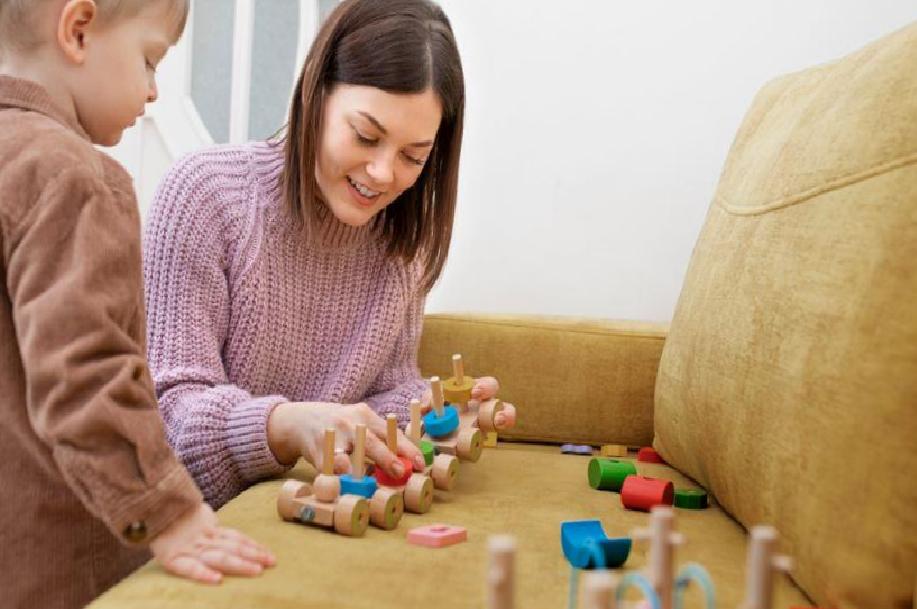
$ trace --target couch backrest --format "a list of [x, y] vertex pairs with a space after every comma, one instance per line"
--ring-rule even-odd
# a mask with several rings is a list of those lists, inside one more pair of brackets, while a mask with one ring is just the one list
[[668, 461], [709, 488], [721, 505], [746, 526], [771, 522], [782, 532], [786, 550], [797, 559], [794, 577], [820, 605], [885, 609], [911, 607], [917, 563], [917, 82], [917, 25], [912, 25], [834, 63], [780, 78], [762, 88], [737, 134], [689, 268], [660, 365], [655, 402], [656, 447]]
[[426, 316], [419, 358], [421, 370], [425, 376], [451, 377], [452, 353], [462, 353], [466, 373], [473, 376], [496, 376], [502, 384], [499, 398], [517, 405], [519, 412], [517, 427], [503, 436], [510, 439], [564, 443], [648, 445], [652, 439], [654, 384], [667, 326], [659, 324], [543, 317], [464, 315], [439, 314]]

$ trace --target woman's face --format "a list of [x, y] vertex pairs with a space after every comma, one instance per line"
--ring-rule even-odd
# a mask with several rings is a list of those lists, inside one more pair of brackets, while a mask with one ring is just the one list
[[442, 112], [438, 98], [431, 88], [419, 94], [393, 94], [374, 87], [350, 85], [336, 85], [326, 96], [315, 172], [317, 182], [325, 202], [337, 219], [350, 226], [362, 226], [414, 184], [427, 160], [440, 124]]

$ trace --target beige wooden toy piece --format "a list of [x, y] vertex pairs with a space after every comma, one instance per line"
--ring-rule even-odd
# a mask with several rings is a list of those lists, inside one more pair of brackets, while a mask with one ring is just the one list
[[[391, 530], [397, 527], [403, 515], [404, 509], [404, 500], [401, 493], [389, 488], [379, 487], [369, 501], [370, 521], [373, 525], [386, 530]], [[352, 465], [352, 477], [356, 480], [362, 480], [365, 476], [365, 457], [366, 425], [357, 423]]]
[[[432, 478], [434, 487], [439, 490], [452, 490], [457, 479], [459, 468], [458, 458], [453, 455], [440, 453], [435, 456], [432, 464], [426, 467], [425, 473]], [[419, 400], [411, 399], [411, 419], [406, 431], [411, 442], [420, 448], [422, 427], [421, 418], [421, 405]]]
[[747, 554], [746, 581], [746, 595], [740, 609], [773, 609], [773, 599], [774, 577], [775, 572], [788, 572], [791, 567], [791, 561], [787, 556], [775, 556], [778, 535], [776, 529], [770, 526], [754, 526], [751, 531]]
[[674, 510], [668, 506], [656, 506], [651, 509], [650, 520], [650, 530], [642, 529], [633, 532], [634, 539], [650, 540], [649, 563], [647, 576], [660, 601], [660, 608], [665, 609], [672, 609], [673, 603], [674, 565], [674, 548], [685, 541], [681, 534], [674, 532]]
[[[444, 438], [426, 438], [443, 453], [456, 456], [460, 459], [475, 462], [480, 458], [483, 448], [483, 437], [481, 431], [473, 426], [476, 415], [460, 412], [460, 425], [453, 433]], [[435, 376], [430, 379], [433, 402], [433, 410], [441, 417], [444, 411], [444, 402], [441, 379]], [[465, 415], [471, 416], [466, 422]]]
[[340, 481], [338, 477], [334, 475], [334, 452], [335, 434], [334, 429], [329, 428], [325, 430], [324, 440], [322, 470], [320, 474], [316, 477], [313, 483], [314, 493], [317, 499], [324, 502], [333, 502], [340, 494]]
[[313, 485], [295, 480], [287, 480], [282, 486], [277, 502], [278, 513], [284, 520], [315, 524], [332, 528], [338, 533], [350, 536], [360, 536], [364, 534], [369, 522], [369, 504], [364, 498], [353, 495], [340, 495], [340, 481], [333, 473], [334, 441], [334, 429], [326, 429], [325, 436], [322, 473], [317, 476]]
[[583, 593], [583, 609], [616, 609], [617, 606], [615, 594], [618, 586], [618, 578], [609, 571], [601, 570], [587, 571], [584, 576]]
[[498, 434], [495, 432], [487, 432], [485, 436], [483, 445], [486, 447], [493, 448], [497, 446], [498, 442]]
[[453, 377], [447, 380], [443, 384], [443, 389], [445, 400], [454, 405], [460, 405], [463, 409], [467, 407], [468, 403], [471, 399], [472, 390], [474, 386], [474, 378], [464, 375], [464, 369], [462, 357], [459, 353], [452, 356]]
[[[402, 494], [405, 509], [410, 512], [422, 514], [428, 512], [432, 508], [433, 494], [433, 480], [425, 474], [419, 473], [412, 473], [404, 486], [387, 486], [380, 484], [380, 488], [392, 489]], [[387, 419], [387, 428], [386, 441], [388, 448], [397, 454], [397, 419], [394, 414], [388, 414]]]
[[489, 558], [487, 581], [488, 594], [487, 599], [487, 609], [514, 609], [515, 605], [514, 600], [514, 568], [516, 548], [516, 542], [513, 537], [504, 535], [490, 537], [488, 542]]
[[605, 445], [601, 446], [600, 453], [601, 457], [624, 457], [628, 456], [628, 450], [626, 446], [620, 445], [613, 444], [609, 445]]

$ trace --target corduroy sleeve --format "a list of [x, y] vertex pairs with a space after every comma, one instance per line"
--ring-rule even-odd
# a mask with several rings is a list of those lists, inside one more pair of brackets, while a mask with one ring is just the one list
[[38, 437], [47, 445], [65, 480], [91, 513], [100, 518], [117, 537], [126, 543], [148, 541], [203, 500], [200, 492], [168, 446], [146, 362], [138, 212], [128, 176], [116, 176], [126, 187], [119, 191], [88, 169], [70, 168], [36, 190], [35, 206], [12, 228], [4, 252], [7, 281], [26, 379], [28, 417]]

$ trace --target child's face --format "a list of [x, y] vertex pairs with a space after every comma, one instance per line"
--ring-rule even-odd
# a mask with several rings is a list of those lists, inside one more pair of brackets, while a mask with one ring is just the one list
[[352, 226], [362, 226], [416, 182], [427, 159], [440, 124], [442, 112], [438, 96], [430, 89], [418, 94], [393, 94], [374, 87], [350, 85], [337, 85], [326, 95], [315, 175], [324, 200], [338, 220]]
[[119, 142], [124, 130], [135, 123], [136, 119], [144, 114], [145, 105], [155, 100], [158, 95], [155, 80], [155, 68], [174, 42], [175, 19], [170, 10], [170, 2], [153, 1], [136, 15], [117, 19], [111, 23], [93, 27], [87, 32], [84, 61], [72, 75], [70, 86], [79, 120], [94, 143], [112, 147]]

